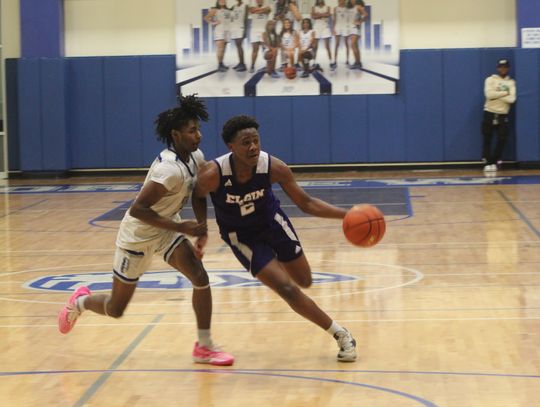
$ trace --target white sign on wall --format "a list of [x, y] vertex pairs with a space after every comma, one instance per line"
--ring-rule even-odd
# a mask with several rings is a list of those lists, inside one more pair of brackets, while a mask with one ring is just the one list
[[522, 28], [521, 32], [522, 36], [522, 48], [540, 48], [540, 27], [535, 27], [533, 28]]

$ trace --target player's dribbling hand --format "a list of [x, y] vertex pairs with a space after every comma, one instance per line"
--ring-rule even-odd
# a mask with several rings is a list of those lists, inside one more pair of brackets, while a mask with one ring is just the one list
[[207, 234], [207, 226], [206, 222], [202, 223], [199, 223], [195, 221], [184, 221], [179, 223], [179, 232], [190, 235], [190, 236], [199, 237]]
[[195, 242], [194, 247], [195, 256], [200, 260], [203, 258], [205, 251], [204, 249], [207, 243], [208, 239], [208, 235], [198, 236]]

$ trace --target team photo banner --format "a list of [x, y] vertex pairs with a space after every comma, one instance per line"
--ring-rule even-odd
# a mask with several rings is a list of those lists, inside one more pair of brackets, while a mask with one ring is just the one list
[[176, 85], [180, 94], [196, 93], [202, 97], [282, 96], [372, 94], [395, 94], [399, 76], [399, 0], [246, 0], [200, 0], [196, 1], [176, 0]]

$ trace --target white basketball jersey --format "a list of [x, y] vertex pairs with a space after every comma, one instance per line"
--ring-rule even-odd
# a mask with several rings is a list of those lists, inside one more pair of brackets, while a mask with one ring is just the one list
[[241, 5], [234, 5], [232, 9], [232, 25], [236, 28], [243, 29], [246, 16], [246, 6], [244, 3]]
[[281, 38], [281, 43], [284, 48], [289, 49], [294, 48], [296, 44], [295, 43], [295, 37], [293, 33], [289, 32], [284, 32]]
[[[199, 167], [204, 163], [204, 156], [200, 149], [191, 154], [191, 158], [188, 163], [183, 162], [174, 151], [165, 148], [153, 162], [143, 183], [143, 187], [151, 181], [162, 184], [168, 191], [151, 209], [163, 217], [177, 221], [181, 219], [179, 214], [183, 207], [191, 196], [196, 180]], [[143, 222], [131, 216], [128, 210], [122, 221], [118, 232], [116, 244], [120, 247], [127, 249], [135, 249], [140, 245], [158, 238], [166, 231]]]
[[[314, 19], [314, 27], [313, 27], [316, 32], [321, 32], [326, 29], [329, 29], [329, 17], [325, 17], [325, 18]], [[329, 7], [325, 6], [323, 7], [315, 6], [314, 9], [316, 13], [325, 13], [329, 11]]]
[[[252, 29], [255, 31], [265, 31], [266, 27], [266, 24], [269, 19], [270, 14], [266, 13], [258, 14], [254, 13], [250, 13], [251, 18], [252, 22]], [[251, 6], [251, 7], [270, 7], [268, 1], [266, 0], [264, 1], [263, 6], [258, 5], [256, 0], [253, 0]]]
[[314, 33], [313, 29], [306, 32], [304, 32], [303, 29], [300, 33], [300, 47], [302, 50], [306, 50], [312, 46], [312, 40]]
[[335, 16], [336, 20], [334, 24], [335, 29], [349, 28], [349, 24], [350, 16], [349, 9], [345, 7], [339, 7], [339, 6], [335, 8]]

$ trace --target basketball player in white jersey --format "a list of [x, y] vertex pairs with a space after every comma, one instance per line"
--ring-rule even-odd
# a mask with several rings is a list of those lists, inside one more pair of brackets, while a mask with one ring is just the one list
[[349, 0], [350, 38], [350, 45], [352, 49], [355, 61], [353, 65], [350, 66], [350, 69], [361, 69], [362, 67], [360, 51], [359, 44], [359, 40], [361, 36], [361, 26], [364, 20], [368, 17], [368, 13], [365, 9], [365, 4], [363, 0]]
[[335, 44], [334, 61], [331, 65], [331, 69], [335, 70], [337, 67], [338, 52], [341, 40], [343, 37], [346, 48], [346, 62], [348, 66], [349, 60], [349, 51], [350, 19], [350, 14], [346, 5], [346, 0], [338, 0], [338, 5], [334, 9], [334, 18], [333, 33], [335, 37]]
[[307, 18], [302, 20], [302, 29], [299, 34], [299, 58], [302, 62], [303, 68], [302, 78], [308, 77], [310, 72], [310, 60], [313, 59], [314, 55], [313, 49], [315, 45], [316, 40], [314, 31], [312, 28], [311, 19]]
[[[324, 0], [317, 0], [311, 14], [314, 23], [313, 27], [316, 35], [316, 40], [314, 48], [314, 58], [317, 59], [317, 53], [319, 40], [323, 39], [328, 55], [329, 62], [332, 63], [332, 56], [330, 46], [331, 31], [330, 28], [330, 21], [331, 11], [329, 6], [326, 6]], [[321, 70], [320, 65], [316, 62], [315, 69]]]
[[255, 64], [260, 46], [264, 43], [263, 38], [263, 34], [266, 29], [266, 25], [269, 19], [269, 16], [272, 10], [267, 0], [252, 0], [252, 4], [249, 10], [251, 18], [251, 31], [252, 55], [250, 71], [248, 72], [253, 73], [255, 70]]
[[216, 44], [218, 64], [218, 71], [223, 72], [227, 71], [228, 67], [223, 64], [226, 45], [230, 39], [230, 27], [232, 16], [231, 10], [227, 6], [227, 0], [217, 0], [215, 7], [211, 8], [208, 13], [204, 18], [206, 22], [214, 27], [214, 40]]
[[244, 60], [243, 42], [245, 38], [245, 33], [249, 10], [249, 6], [242, 0], [237, 0], [237, 4], [232, 7], [232, 18], [230, 31], [231, 33], [231, 39], [235, 41], [239, 59], [239, 63], [232, 68], [238, 72], [243, 72], [247, 70]]
[[[199, 221], [181, 219], [180, 212], [192, 195], [199, 168], [204, 164], [203, 154], [198, 148], [201, 140], [200, 121], [208, 121], [208, 115], [203, 102], [194, 96], [181, 97], [181, 106], [160, 113], [155, 123], [158, 139], [167, 144], [167, 148], [162, 151], [151, 165], [141, 190], [122, 220], [117, 236], [113, 267], [113, 285], [111, 294], [91, 294], [87, 287], [78, 288], [58, 315], [59, 331], [67, 334], [85, 310], [115, 318], [122, 316], [136, 289], [139, 279], [149, 268], [155, 255], [159, 255], [163, 260], [186, 276], [193, 286], [192, 304], [196, 315], [198, 330], [198, 339], [192, 353], [195, 362], [216, 365], [231, 365], [235, 361], [232, 356], [216, 348], [211, 339], [210, 330], [212, 311], [212, 299], [208, 275], [200, 261], [207, 238], [206, 211], [206, 200], [193, 198], [192, 203], [195, 214]], [[185, 236], [196, 236], [195, 247]]]

